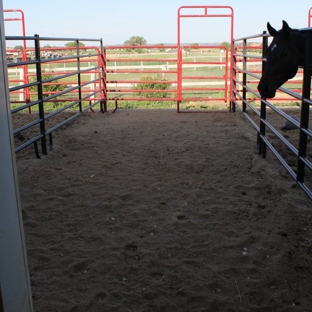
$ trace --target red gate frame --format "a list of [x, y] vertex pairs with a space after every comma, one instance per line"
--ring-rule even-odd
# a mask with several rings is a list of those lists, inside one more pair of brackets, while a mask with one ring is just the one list
[[[229, 111], [233, 110], [232, 109], [232, 101], [233, 97], [232, 90], [233, 90], [232, 81], [233, 56], [234, 46], [233, 48], [234, 30], [234, 11], [232, 7], [228, 6], [181, 6], [178, 10], [178, 17], [177, 19], [178, 23], [177, 30], [177, 35], [178, 57], [177, 55], [178, 63], [178, 74], [177, 97], [178, 98], [177, 105], [177, 112], [186, 112], [180, 110], [180, 104], [182, 101], [182, 53], [180, 53], [181, 49], [181, 18], [204, 18], [202, 17], [209, 18], [207, 17], [229, 18], [231, 19], [230, 28], [230, 47], [231, 45], [230, 54], [230, 76], [228, 81], [230, 82], [230, 98]], [[181, 10], [185, 9], [201, 9], [205, 10], [203, 14], [182, 14]], [[211, 14], [207, 11], [210, 9], [225, 9], [230, 10], [231, 14]]]
[[[4, 18], [5, 23], [6, 22], [11, 21], [21, 21], [22, 25], [22, 36], [24, 37], [26, 36], [25, 23], [24, 12], [22, 10], [18, 9], [5, 9], [4, 8], [3, 13], [20, 13], [21, 15], [21, 17], [7, 18], [9, 17]], [[26, 40], [23, 40], [23, 47], [25, 51], [26, 49]]]
[[[21, 21], [22, 31], [22, 36], [25, 37], [26, 37], [25, 18], [24, 12], [22, 10], [18, 9], [5, 9], [4, 8], [3, 13], [19, 13], [20, 15], [20, 17], [10, 17], [12, 18], [6, 17], [4, 18], [4, 22], [12, 22]], [[23, 44], [23, 51], [21, 51], [23, 61], [26, 61], [27, 58], [26, 53], [27, 46], [26, 41], [25, 39], [22, 40]], [[25, 83], [28, 83], [27, 66], [25, 65], [22, 66], [23, 69], [25, 80], [26, 78]], [[27, 98], [29, 98], [29, 90], [27, 87], [24, 91], [26, 99]]]

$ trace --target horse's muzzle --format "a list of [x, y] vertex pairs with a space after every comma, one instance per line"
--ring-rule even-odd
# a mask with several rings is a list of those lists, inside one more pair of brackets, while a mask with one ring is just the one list
[[260, 79], [260, 82], [257, 87], [259, 92], [261, 96], [267, 98], [271, 98], [275, 97], [276, 92], [276, 88], [270, 86], [265, 83], [263, 83]]

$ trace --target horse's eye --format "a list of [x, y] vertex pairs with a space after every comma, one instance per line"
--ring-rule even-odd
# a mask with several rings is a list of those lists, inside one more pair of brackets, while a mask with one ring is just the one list
[[287, 56], [287, 52], [286, 51], [282, 51], [280, 54], [281, 59], [282, 58], [285, 58]]

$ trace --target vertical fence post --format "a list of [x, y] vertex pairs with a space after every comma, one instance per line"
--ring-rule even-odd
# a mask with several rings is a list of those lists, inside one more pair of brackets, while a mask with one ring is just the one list
[[102, 95], [102, 99], [100, 103], [100, 109], [102, 113], [107, 112], [107, 101], [106, 82], [106, 70], [104, 52], [105, 54], [106, 49], [103, 48], [103, 41], [101, 37], [100, 42], [100, 54], [99, 58], [100, 64], [100, 70], [101, 76], [100, 83], [100, 87]]
[[177, 111], [179, 114], [180, 110], [180, 104], [182, 100], [182, 56], [182, 49], [179, 44], [177, 47], [177, 55], [178, 53], [177, 62]]
[[77, 81], [79, 88], [78, 87], [79, 104], [79, 111], [81, 114], [82, 110], [82, 98], [81, 81], [81, 74], [80, 57], [80, 51], [79, 40], [76, 40], [76, 45], [77, 63], [78, 78], [77, 76], [78, 83]]
[[[230, 60], [230, 67], [233, 68], [234, 64], [234, 60], [233, 55], [235, 51], [234, 46], [234, 11], [232, 7], [227, 7], [231, 10], [230, 23], [231, 27], [230, 32], [230, 45], [231, 43], [230, 52], [231, 57]], [[229, 109], [230, 113], [232, 109], [232, 103], [234, 102], [233, 97], [234, 96], [233, 87], [234, 87], [232, 83], [230, 85], [230, 95], [229, 104], [230, 102]], [[230, 81], [233, 81], [233, 72], [231, 69], [230, 74]], [[234, 98], [235, 100], [235, 97]], [[235, 112], [235, 109], [234, 110]]]
[[242, 104], [243, 111], [245, 114], [246, 110], [246, 97], [247, 91], [246, 93], [247, 75], [246, 73], [247, 69], [247, 39], [244, 39], [243, 42], [243, 83], [242, 81], [243, 85], [242, 95], [243, 99]]
[[237, 73], [236, 69], [237, 65], [236, 52], [237, 54], [237, 48], [234, 48], [235, 47], [234, 42], [234, 38], [231, 46], [233, 47], [233, 51], [233, 53], [231, 49], [230, 55], [232, 60], [231, 70], [232, 72], [231, 79], [230, 77], [232, 87], [230, 91], [230, 96], [231, 108], [232, 112], [235, 112], [236, 110], [236, 97], [237, 89], [236, 87]]
[[312, 68], [312, 30], [306, 32], [305, 41], [305, 52], [304, 67], [303, 82], [302, 99], [301, 108], [300, 129], [299, 144], [298, 155], [298, 159], [297, 182], [304, 183], [304, 179], [305, 163], [300, 159], [306, 157], [308, 137], [306, 133], [302, 129], [309, 129], [309, 122], [310, 104], [306, 103], [305, 99], [310, 99]]
[[[266, 119], [266, 104], [263, 98], [261, 98], [260, 118], [260, 133], [258, 133], [258, 137], [259, 155], [263, 154], [262, 155], [263, 158], [267, 157], [266, 156], [266, 144], [261, 138], [261, 136], [265, 137], [266, 131], [264, 122]], [[263, 73], [266, 63], [265, 56], [266, 58], [266, 51], [268, 44], [268, 38], [266, 35], [266, 31], [263, 32], [262, 49], [262, 71]]]
[[35, 40], [35, 47], [36, 69], [36, 77], [38, 85], [37, 86], [37, 94], [39, 102], [38, 106], [39, 106], [40, 129], [40, 132], [42, 136], [41, 138], [41, 142], [42, 154], [45, 155], [47, 154], [46, 131], [45, 128], [44, 103], [43, 98], [42, 73], [41, 63], [40, 46], [40, 39], [38, 34], [36, 34], [35, 36], [34, 34]]
[[104, 75], [103, 80], [104, 98], [104, 108], [107, 112], [108, 93], [107, 88], [107, 50], [104, 46], [102, 55], [103, 67]]
[[[24, 43], [23, 47], [24, 49], [22, 52], [22, 61], [26, 63], [22, 66], [23, 72], [23, 78], [24, 84], [28, 84], [29, 83], [28, 74], [28, 68], [26, 64], [27, 60], [26, 47], [26, 42], [24, 39]], [[25, 97], [26, 99], [26, 103], [30, 103], [31, 101], [30, 96], [29, 87], [26, 87], [24, 90]], [[31, 107], [28, 108], [29, 112], [30, 114], [31, 112]]]
[[[228, 98], [228, 87], [229, 87], [228, 83], [231, 82], [232, 79], [229, 78], [229, 76], [232, 77], [232, 74], [229, 75], [229, 71], [228, 69], [229, 65], [229, 61], [228, 50], [229, 49], [225, 48], [226, 59], [225, 60], [226, 65], [225, 66], [225, 76], [224, 74], [225, 80], [225, 88], [224, 97], [224, 101], [227, 102]], [[232, 111], [231, 102], [231, 100], [230, 99], [229, 109], [230, 113]], [[231, 59], [230, 64], [233, 64], [232, 60], [232, 56]], [[231, 86], [230, 89], [232, 89]], [[231, 99], [231, 95], [230, 98]], [[232, 55], [232, 52], [231, 53]]]

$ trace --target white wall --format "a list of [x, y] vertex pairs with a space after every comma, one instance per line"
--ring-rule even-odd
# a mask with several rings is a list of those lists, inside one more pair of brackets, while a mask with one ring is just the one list
[[0, 311], [7, 312], [33, 312], [31, 292], [25, 245], [20, 203], [19, 199], [18, 184], [16, 170], [11, 117], [9, 105], [9, 97], [6, 59], [3, 8], [2, 0], [0, 0], [0, 102], [0, 202], [0, 302]]

